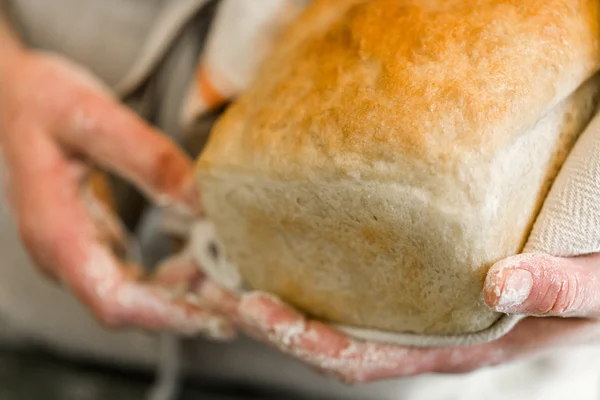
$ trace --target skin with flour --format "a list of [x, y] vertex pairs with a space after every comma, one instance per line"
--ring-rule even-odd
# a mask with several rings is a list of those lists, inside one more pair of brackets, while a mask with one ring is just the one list
[[[223, 312], [230, 315], [246, 332], [303, 361], [320, 371], [349, 383], [362, 383], [429, 373], [462, 373], [527, 357], [560, 347], [597, 343], [600, 337], [600, 325], [594, 319], [600, 312], [600, 286], [598, 282], [600, 254], [567, 259], [533, 254], [524, 254], [501, 261], [491, 268], [486, 280], [484, 294], [487, 305], [500, 312], [537, 316], [524, 319], [508, 334], [495, 342], [473, 346], [446, 348], [412, 348], [357, 341], [346, 336], [323, 323], [309, 319], [271, 295], [256, 292], [237, 298], [217, 287], [207, 284], [201, 290], [204, 297], [220, 305]], [[513, 279], [515, 274], [519, 277], [525, 270], [533, 277], [531, 284]]]
[[192, 177], [191, 160], [173, 143], [118, 103], [104, 86], [84, 70], [57, 56], [29, 51], [23, 47], [0, 15], [0, 46], [2, 53], [0, 74], [0, 139], [7, 178], [7, 191], [23, 242], [43, 273], [67, 286], [103, 322], [110, 326], [137, 326], [155, 330], [176, 331], [189, 334], [203, 333], [216, 338], [232, 337], [233, 333], [227, 321], [206, 307], [201, 300], [190, 301], [162, 281], [172, 282], [178, 272], [162, 271], [157, 280], [141, 279], [141, 269], [122, 260], [112, 251], [122, 247], [125, 236], [116, 217], [100, 205], [89, 189], [88, 179], [94, 165], [109, 169], [134, 183], [158, 203], [179, 208], [190, 214], [199, 212], [199, 201]]

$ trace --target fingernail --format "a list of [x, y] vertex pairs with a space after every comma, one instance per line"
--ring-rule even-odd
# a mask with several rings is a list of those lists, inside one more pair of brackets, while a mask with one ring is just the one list
[[504, 310], [520, 305], [529, 297], [533, 284], [533, 276], [529, 271], [521, 269], [514, 269], [507, 272], [507, 276], [504, 280], [504, 284], [497, 303], [497, 309]]

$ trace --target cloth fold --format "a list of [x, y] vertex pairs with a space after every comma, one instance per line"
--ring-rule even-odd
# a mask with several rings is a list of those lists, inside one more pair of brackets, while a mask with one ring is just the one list
[[257, 2], [230, 0], [221, 0], [207, 40], [206, 48], [197, 64], [194, 82], [189, 89], [182, 111], [181, 119], [184, 127], [208, 112], [222, 105], [242, 92], [250, 83], [256, 70], [280, 33], [304, 8], [311, 0], [263, 0]]
[[531, 235], [525, 248], [525, 252], [539, 252], [563, 257], [576, 256], [600, 252], [600, 115], [597, 114], [591, 122], [570, 153], [545, 200], [543, 207], [534, 225]]

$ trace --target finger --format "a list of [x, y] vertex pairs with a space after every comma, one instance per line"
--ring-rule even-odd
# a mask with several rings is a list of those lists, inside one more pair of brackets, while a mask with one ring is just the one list
[[164, 287], [170, 288], [175, 292], [184, 294], [190, 292], [195, 292], [205, 278], [204, 274], [187, 253], [183, 253], [172, 256], [161, 263], [152, 277], [153, 281]]
[[593, 343], [597, 343], [598, 337], [600, 333], [600, 325], [595, 320], [580, 318], [537, 318], [533, 317], [524, 319], [510, 332], [500, 339], [487, 345], [492, 345], [504, 353], [504, 359], [512, 359], [520, 357], [521, 355], [534, 354], [539, 351], [543, 351], [547, 349], [553, 351], [560, 347], [568, 347]]
[[498, 340], [488, 343], [478, 345], [435, 349], [433, 350], [419, 349], [422, 354], [421, 358], [428, 358], [435, 361], [429, 365], [428, 372], [445, 373], [464, 373], [521, 359], [529, 358], [547, 351], [554, 351], [560, 347], [566, 347], [595, 342], [600, 332], [600, 325], [588, 319], [536, 318], [526, 318], [517, 324], [513, 330]]
[[489, 306], [499, 312], [537, 316], [584, 317], [595, 318], [600, 316], [600, 254], [571, 258], [560, 258], [539, 254], [524, 254], [506, 259], [494, 265], [488, 273], [485, 284], [484, 295], [486, 301]]
[[33, 158], [25, 159], [14, 165], [20, 178], [17, 191], [19, 225], [26, 245], [35, 258], [51, 268], [61, 280], [86, 304], [102, 322], [112, 326], [137, 326], [153, 330], [172, 330], [185, 334], [202, 333], [212, 337], [230, 337], [232, 332], [228, 324], [220, 317], [198, 304], [175, 296], [166, 289], [155, 285], [136, 282], [130, 273], [132, 269], [118, 261], [101, 238], [85, 207], [79, 199], [78, 180], [74, 179], [67, 163], [61, 158], [60, 153], [40, 135], [39, 141], [33, 140], [27, 144]]
[[271, 296], [254, 292], [244, 297], [239, 308], [247, 323], [264, 334], [264, 339], [277, 348], [305, 362], [319, 370], [329, 373], [347, 383], [360, 383], [432, 373], [465, 373], [478, 369], [534, 355], [545, 349], [587, 343], [596, 339], [600, 331], [600, 325], [584, 319], [528, 318], [518, 324], [509, 334], [494, 342], [473, 346], [429, 348], [410, 348], [363, 342], [349, 338], [321, 323], [309, 321]]
[[429, 348], [403, 347], [360, 341], [348, 337], [322, 323], [307, 320], [298, 313], [267, 294], [253, 293], [244, 297], [240, 304], [239, 311], [247, 324], [263, 334], [263, 339], [280, 350], [302, 360], [318, 370], [325, 372], [347, 383], [362, 383], [394, 378], [406, 377], [429, 373], [465, 373], [487, 366], [495, 365], [529, 355], [551, 346], [581, 343], [596, 337], [600, 329], [598, 325], [583, 320], [541, 319], [526, 319], [507, 335], [495, 342], [473, 346]]
[[[179, 293], [184, 293], [193, 301], [200, 301], [210, 309], [224, 316], [230, 321], [242, 326], [241, 319], [239, 312], [239, 297], [225, 288], [209, 279], [191, 252], [186, 248], [179, 254], [173, 256], [163, 262], [159, 267], [156, 273], [153, 277], [153, 280], [166, 287], [174, 288]], [[245, 332], [256, 337], [257, 332], [247, 328]]]
[[204, 279], [197, 288], [196, 291], [201, 298], [210, 304], [211, 308], [212, 309], [216, 310], [226, 316], [230, 320], [237, 323], [241, 326], [243, 318], [240, 316], [239, 303], [240, 299], [236, 294], [231, 292], [219, 285], [213, 282], [209, 279]]
[[101, 319], [106, 320], [114, 326], [138, 326], [152, 330], [161, 331], [174, 331], [181, 334], [190, 335], [202, 334], [214, 339], [228, 340], [235, 337], [235, 332], [226, 320], [212, 311], [199, 299], [186, 296], [178, 296], [171, 291], [157, 285], [143, 285], [136, 282], [128, 281], [116, 288], [110, 302], [101, 301], [99, 315]]
[[85, 155], [103, 167], [111, 170], [134, 183], [156, 202], [170, 204], [174, 202], [196, 212], [200, 210], [200, 202], [194, 179], [192, 161], [177, 145], [133, 113], [115, 103], [113, 99], [91, 93], [84, 93], [80, 97], [74, 113], [57, 130], [58, 138], [72, 150]]
[[243, 297], [240, 303], [239, 312], [246, 324], [263, 333], [266, 341], [280, 350], [297, 358], [317, 369], [348, 383], [354, 384], [396, 377], [410, 376], [433, 371], [440, 351], [427, 349], [426, 354], [418, 349], [364, 342], [352, 339], [320, 322], [308, 320], [270, 295], [259, 293], [252, 293]]

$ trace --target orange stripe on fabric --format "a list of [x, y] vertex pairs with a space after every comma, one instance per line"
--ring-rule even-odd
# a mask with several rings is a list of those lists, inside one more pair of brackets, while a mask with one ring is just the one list
[[214, 86], [210, 78], [210, 74], [208, 69], [205, 63], [202, 63], [197, 70], [196, 77], [195, 82], [196, 80], [197, 89], [201, 97], [205, 104], [208, 108], [212, 108], [218, 106], [222, 104], [227, 100], [225, 96], [218, 91]]

